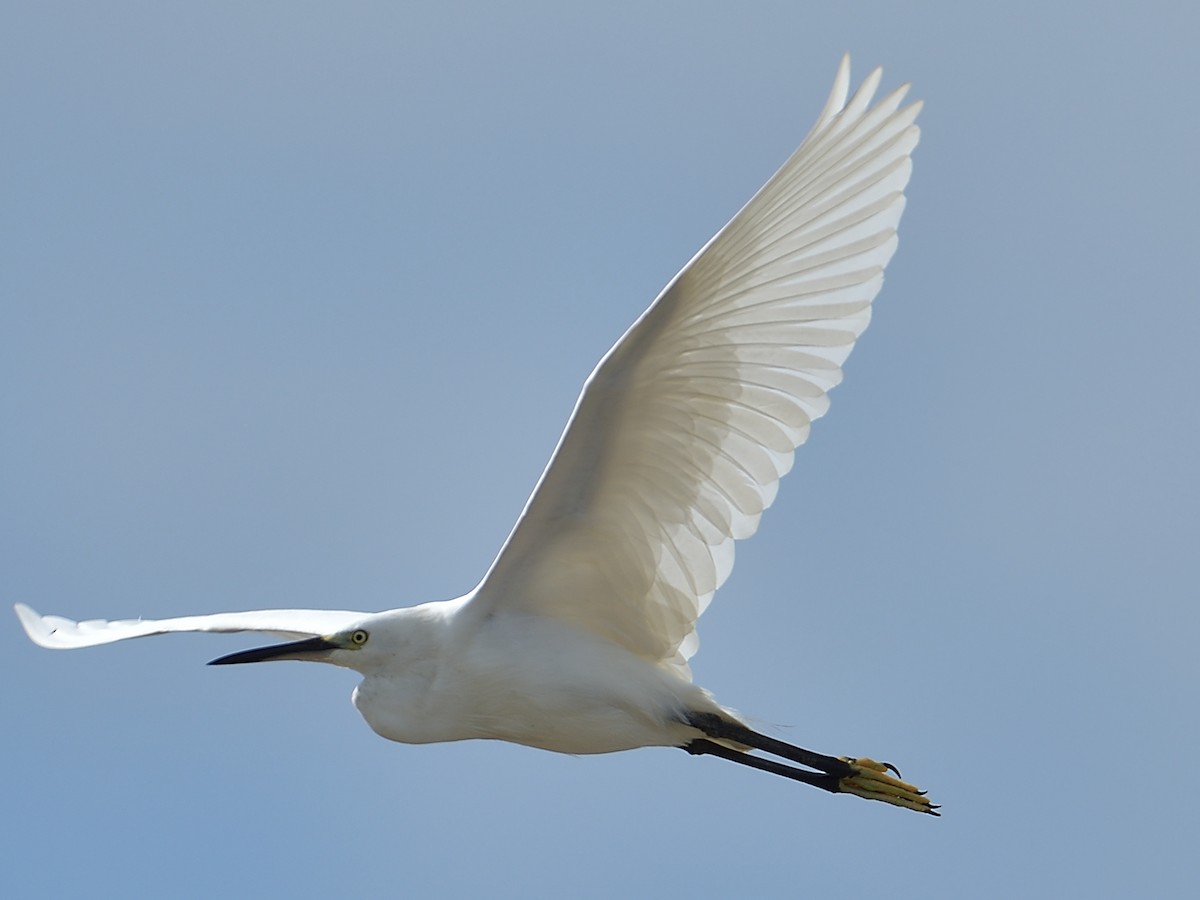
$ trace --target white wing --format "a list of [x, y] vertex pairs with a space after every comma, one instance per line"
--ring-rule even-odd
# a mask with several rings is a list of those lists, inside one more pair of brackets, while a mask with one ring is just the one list
[[330, 610], [267, 610], [227, 613], [156, 620], [91, 620], [79, 622], [56, 616], [43, 616], [24, 604], [15, 604], [15, 610], [29, 637], [40, 646], [53, 649], [71, 649], [172, 632], [263, 632], [282, 637], [322, 636], [340, 632], [366, 617], [368, 613]]
[[751, 536], [813, 421], [827, 411], [827, 392], [841, 380], [841, 366], [869, 320], [871, 302], [881, 287], [883, 270], [895, 250], [920, 104], [900, 108], [907, 86], [870, 106], [882, 72], [875, 70], [846, 104], [850, 60], [843, 58], [830, 98], [804, 143], [760, 191], [683, 269], [591, 373], [552, 458], [508, 539], [477, 590], [471, 606], [485, 612], [508, 611], [553, 615], [690, 675], [686, 661], [696, 649], [695, 622], [733, 567], [735, 540]]

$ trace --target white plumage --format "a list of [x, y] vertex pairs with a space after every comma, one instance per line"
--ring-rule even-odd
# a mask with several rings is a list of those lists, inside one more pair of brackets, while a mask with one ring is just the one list
[[605, 752], [647, 745], [675, 745], [778, 771], [745, 751], [750, 746], [819, 769], [823, 776], [787, 767], [788, 777], [929, 812], [930, 804], [867, 760], [835, 760], [752, 733], [692, 682], [687, 661], [697, 648], [696, 621], [734, 566], [734, 542], [752, 535], [814, 420], [823, 415], [848, 353], [869, 322], [871, 306], [896, 245], [920, 103], [902, 107], [905, 86], [872, 105], [882, 72], [875, 70], [848, 101], [849, 59], [843, 58], [829, 99], [804, 143], [756, 195], [688, 263], [593, 370], [548, 466], [491, 568], [473, 591], [458, 599], [376, 614], [344, 611], [277, 610], [153, 620], [74, 622], [16, 607], [30, 638], [44, 647], [73, 648], [174, 631], [259, 631], [309, 640], [232, 655], [217, 662], [247, 662], [275, 658], [313, 659], [353, 668], [364, 674], [354, 702], [376, 732], [406, 743], [491, 737], [571, 753]]

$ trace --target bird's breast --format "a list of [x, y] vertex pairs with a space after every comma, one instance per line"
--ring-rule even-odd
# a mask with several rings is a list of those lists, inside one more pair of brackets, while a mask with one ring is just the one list
[[685, 744], [692, 730], [678, 723], [681, 710], [711, 703], [704, 692], [670, 672], [607, 641], [551, 620], [530, 616], [497, 621], [433, 659], [366, 676], [354, 693], [354, 704], [373, 729], [384, 738], [405, 743], [425, 743], [478, 739], [496, 739], [571, 754], [604, 753], [644, 746]]

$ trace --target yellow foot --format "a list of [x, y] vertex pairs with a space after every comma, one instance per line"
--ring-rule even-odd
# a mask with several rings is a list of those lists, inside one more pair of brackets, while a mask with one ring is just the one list
[[914, 786], [888, 774], [889, 769], [899, 775], [895, 767], [866, 758], [840, 758], [855, 769], [855, 774], [840, 779], [838, 790], [867, 799], [877, 800], [908, 809], [938, 816], [937, 808]]

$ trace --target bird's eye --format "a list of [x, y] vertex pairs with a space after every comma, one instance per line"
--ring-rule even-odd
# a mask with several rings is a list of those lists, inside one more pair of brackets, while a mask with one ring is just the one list
[[364, 645], [367, 641], [369, 636], [367, 631], [361, 629], [354, 631], [351, 635], [351, 641], [355, 646], [360, 647]]

